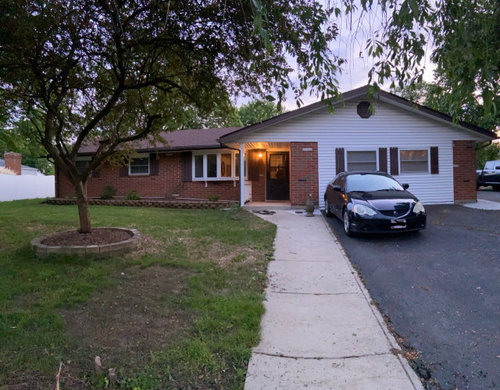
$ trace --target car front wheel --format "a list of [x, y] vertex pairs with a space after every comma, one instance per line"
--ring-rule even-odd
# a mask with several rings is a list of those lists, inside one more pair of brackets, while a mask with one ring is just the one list
[[343, 223], [344, 231], [347, 236], [351, 236], [352, 234], [351, 226], [350, 221], [349, 215], [347, 210], [344, 210], [343, 215]]

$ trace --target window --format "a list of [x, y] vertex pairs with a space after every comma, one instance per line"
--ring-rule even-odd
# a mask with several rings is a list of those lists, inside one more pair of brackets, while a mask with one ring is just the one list
[[428, 150], [400, 150], [400, 173], [429, 173], [429, 165]]
[[[239, 178], [240, 174], [240, 157], [239, 153], [235, 153], [235, 176]], [[246, 160], [246, 156], [244, 156], [244, 174], [246, 178], [248, 175], [247, 164]]]
[[218, 177], [217, 176], [217, 154], [207, 154], [207, 177], [212, 178]]
[[75, 162], [75, 166], [77, 170], [80, 174], [89, 166], [91, 161], [90, 158], [88, 159], [84, 159], [76, 160]]
[[229, 177], [233, 176], [233, 173], [231, 169], [231, 163], [232, 157], [230, 153], [225, 153], [220, 155], [220, 176], [223, 177]]
[[149, 156], [139, 156], [141, 157], [134, 158], [130, 160], [129, 165], [129, 175], [149, 175]]
[[[193, 153], [193, 179], [198, 180], [236, 180], [239, 176], [239, 154], [231, 151], [222, 151], [218, 152], [208, 151], [205, 152], [201, 151]], [[246, 160], [245, 162], [245, 176], [246, 174]]]
[[197, 178], [203, 178], [204, 174], [204, 168], [203, 170], [204, 162], [204, 156], [202, 155], [195, 155], [194, 157], [195, 173], [194, 177]]
[[347, 171], [377, 171], [377, 156], [376, 151], [347, 151]]
[[389, 190], [404, 191], [403, 187], [396, 181], [390, 177], [384, 175], [378, 174], [372, 174], [369, 173], [365, 174], [351, 174], [347, 176], [346, 181], [346, 192], [359, 191], [365, 192], [370, 191], [378, 191]]

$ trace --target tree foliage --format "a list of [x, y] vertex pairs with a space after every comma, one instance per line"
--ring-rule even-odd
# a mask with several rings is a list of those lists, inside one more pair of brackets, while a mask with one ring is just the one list
[[[330, 11], [317, 2], [304, 2], [300, 0], [214, 0], [210, 1], [100, 0], [4, 0], [0, 5], [0, 80], [2, 91], [0, 103], [9, 108], [10, 118], [22, 118], [31, 121], [33, 132], [60, 170], [75, 185], [80, 217], [80, 232], [91, 231], [85, 186], [90, 173], [119, 150], [124, 155], [130, 142], [164, 130], [182, 127], [186, 107], [196, 107], [197, 115], [204, 117], [216, 107], [224, 109], [230, 95], [241, 93], [264, 95], [274, 92], [280, 100], [287, 90], [292, 90], [299, 104], [303, 90], [310, 87], [321, 97], [336, 95], [337, 87], [334, 75], [342, 61], [329, 50], [328, 45], [338, 34], [336, 25], [329, 20]], [[75, 159], [82, 146], [90, 142], [98, 143], [98, 148], [88, 168], [81, 171], [76, 170]], [[289, 59], [294, 59], [297, 65], [298, 82], [291, 81]]]
[[400, 90], [396, 89], [396, 92], [401, 94], [401, 96], [413, 102], [424, 105], [433, 109], [444, 113], [452, 117], [456, 120], [467, 122], [491, 131], [494, 131], [500, 124], [500, 117], [496, 117], [491, 115], [485, 116], [483, 105], [472, 95], [464, 101], [462, 105], [458, 106], [455, 103], [456, 96], [452, 87], [446, 85], [435, 83], [421, 82], [408, 85]]
[[[455, 98], [452, 90], [434, 83], [429, 83], [423, 82], [416, 84], [412, 84], [399, 91], [401, 96], [415, 103], [421, 104], [433, 109], [455, 117], [456, 119], [482, 127], [488, 130], [496, 130], [500, 125], [500, 121], [496, 118], [492, 116], [484, 116], [484, 108], [474, 99], [470, 99], [468, 104], [463, 105], [456, 110], [452, 112], [453, 102]], [[491, 144], [484, 143], [476, 145], [476, 165], [478, 169], [482, 169], [486, 161], [499, 158], [499, 145], [495, 143]]]
[[277, 105], [273, 102], [268, 100], [253, 100], [245, 104], [244, 104], [238, 108], [238, 114], [240, 119], [243, 126], [246, 126], [261, 122], [265, 120], [280, 114], [283, 113], [282, 107]]
[[[462, 106], [474, 99], [482, 103], [482, 116], [498, 118], [500, 114], [500, 5], [498, 0], [475, 1], [471, 0], [452, 0], [432, 2], [427, 0], [361, 0], [361, 8], [369, 14], [376, 7], [382, 7], [384, 18], [381, 29], [375, 31], [368, 41], [367, 49], [369, 54], [376, 59], [376, 63], [370, 73], [370, 79], [379, 83], [391, 80], [401, 88], [413, 82], [421, 82], [427, 55], [436, 65], [436, 79], [440, 85], [445, 85], [453, 92], [446, 111], [454, 115], [460, 112]], [[346, 0], [347, 7], [354, 7], [356, 2]]]
[[33, 135], [31, 122], [22, 119], [15, 122], [12, 127], [7, 128], [0, 126], [0, 153], [9, 152], [16, 152], [22, 154], [22, 164], [25, 165], [36, 168], [45, 174], [54, 174], [54, 167], [52, 163], [47, 160], [46, 155], [47, 153], [44, 147], [34, 139]]

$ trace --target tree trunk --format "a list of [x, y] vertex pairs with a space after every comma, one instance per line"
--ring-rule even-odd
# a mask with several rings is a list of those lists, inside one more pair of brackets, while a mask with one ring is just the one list
[[91, 229], [90, 213], [89, 212], [87, 194], [87, 182], [79, 181], [75, 186], [76, 191], [77, 203], [79, 215], [79, 225], [80, 223], [79, 233], [90, 233]]

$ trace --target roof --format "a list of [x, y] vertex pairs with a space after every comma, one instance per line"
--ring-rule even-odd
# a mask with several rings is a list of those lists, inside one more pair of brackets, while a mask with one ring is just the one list
[[[133, 142], [132, 144], [137, 152], [160, 151], [193, 150], [191, 149], [205, 149], [220, 148], [221, 146], [218, 139], [239, 129], [239, 127], [229, 127], [225, 128], [193, 129], [178, 130], [174, 131], [162, 132], [158, 135], [168, 143], [164, 144], [159, 141], [155, 143], [151, 136], [147, 138]], [[97, 149], [98, 144], [89, 144], [81, 147], [79, 154], [82, 155], [95, 153]]]
[[[375, 96], [380, 100], [388, 102], [396, 105], [400, 105], [412, 111], [433, 117], [439, 120], [448, 122], [453, 125], [461, 127], [492, 139], [498, 138], [494, 133], [483, 128], [461, 121], [457, 123], [450, 116], [430, 108], [410, 101], [397, 95], [379, 89]], [[235, 141], [241, 136], [251, 133], [265, 127], [295, 118], [326, 107], [327, 105], [327, 100], [323, 100], [312, 104], [274, 117], [252, 125], [247, 126], [221, 137], [220, 142], [225, 143]], [[352, 90], [343, 94], [338, 98], [333, 101], [333, 105], [344, 102], [366, 95], [368, 93], [370, 86], [365, 84], [365, 86]]]

